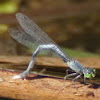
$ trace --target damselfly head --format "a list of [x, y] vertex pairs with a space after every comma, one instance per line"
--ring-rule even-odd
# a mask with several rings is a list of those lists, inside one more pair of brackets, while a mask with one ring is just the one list
[[89, 68], [91, 69], [88, 69], [84, 71], [84, 75], [86, 78], [90, 78], [95, 77], [96, 71], [94, 68]]

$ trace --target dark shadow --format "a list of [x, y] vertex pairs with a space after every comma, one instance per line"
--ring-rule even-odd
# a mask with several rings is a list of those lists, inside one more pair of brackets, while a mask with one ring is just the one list
[[8, 98], [0, 97], [0, 100], [16, 100], [14, 99]]
[[[41, 79], [41, 78], [53, 78], [53, 79], [62, 79], [62, 78], [52, 77], [53, 76], [37, 75], [33, 77], [29, 77], [28, 76], [26, 77], [27, 80]], [[93, 88], [96, 89], [100, 87], [100, 84], [96, 84], [96, 83], [84, 83], [84, 82], [80, 82], [80, 84], [89, 85], [88, 88]], [[67, 86], [68, 88], [69, 86], [73, 85], [74, 87], [75, 83], [74, 84], [73, 83], [71, 84], [69, 86]], [[80, 86], [76, 88], [79, 88], [83, 86]], [[69, 80], [69, 79], [68, 79]], [[61, 81], [62, 81], [62, 80]], [[89, 84], [90, 84], [90, 85]]]
[[37, 75], [33, 77], [28, 77], [27, 75], [26, 79], [28, 80], [39, 79], [43, 78], [47, 78], [49, 76]]
[[93, 88], [96, 89], [100, 87], [100, 84], [98, 84], [92, 83], [89, 87], [89, 88]]
[[[88, 88], [93, 88], [96, 89], [100, 87], [100, 84], [96, 84], [96, 83], [84, 83], [84, 82], [80, 82], [81, 84], [84, 84], [84, 85], [89, 85]], [[90, 85], [89, 84], [90, 84]]]

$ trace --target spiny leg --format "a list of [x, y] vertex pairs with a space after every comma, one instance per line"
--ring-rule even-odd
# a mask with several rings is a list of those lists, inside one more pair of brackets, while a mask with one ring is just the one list
[[63, 88], [65, 85], [65, 80], [69, 77], [77, 75], [77, 73], [71, 73], [73, 74], [69, 74], [64, 77], [64, 85]]
[[29, 64], [27, 68], [22, 74], [14, 76], [13, 79], [24, 78], [28, 75], [31, 69], [33, 68], [35, 60], [36, 57], [39, 52], [44, 49], [50, 49], [56, 52], [64, 61], [65, 62], [67, 62], [66, 56], [65, 55], [56, 45], [52, 44], [48, 44], [44, 45], [39, 45], [34, 53], [33, 52], [32, 59]]
[[73, 74], [69, 74], [64, 77], [64, 81], [65, 80], [69, 77], [77, 75], [77, 73], [71, 73]]
[[81, 75], [79, 75], [75, 77], [72, 81], [74, 83], [74, 87], [75, 89], [75, 85], [74, 81], [78, 79], [78, 77], [79, 79]]
[[76, 76], [72, 81], [73, 81], [73, 82], [79, 78], [80, 78], [81, 75]]
[[84, 84], [86, 84], [86, 77], [84, 75]]

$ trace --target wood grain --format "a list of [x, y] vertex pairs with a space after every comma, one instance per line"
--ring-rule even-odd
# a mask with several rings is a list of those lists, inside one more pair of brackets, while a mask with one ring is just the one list
[[[11, 78], [15, 75], [20, 74], [19, 72], [12, 72], [1, 70], [0, 73], [0, 78], [1, 76], [3, 80], [4, 81], [0, 82], [0, 97], [2, 97], [20, 100], [22, 99], [23, 100], [54, 100], [99, 100], [100, 98], [100, 86], [98, 85], [88, 85], [80, 84], [79, 82], [75, 82], [75, 88], [74, 86], [70, 80], [66, 80], [65, 85], [65, 87], [64, 84], [64, 80], [62, 79], [53, 78], [49, 77], [45, 77], [33, 74], [30, 74], [29, 77], [26, 78], [26, 80], [20, 79], [14, 80]], [[64, 86], [64, 88], [62, 87]]]

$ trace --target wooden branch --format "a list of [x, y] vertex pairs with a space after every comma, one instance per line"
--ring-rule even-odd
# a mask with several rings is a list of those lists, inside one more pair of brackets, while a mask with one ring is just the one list
[[[43, 66], [59, 67], [68, 67], [67, 64], [65, 64], [61, 58], [58, 58], [54, 57], [56, 58], [50, 57], [37, 57], [36, 61], [35, 62], [36, 65]], [[0, 56], [0, 63], [1, 63], [5, 64], [3, 63], [7, 64], [5, 63], [14, 64], [26, 64], [26, 65], [30, 62], [31, 58], [31, 56]], [[84, 57], [80, 58], [82, 57], [76, 57], [78, 58], [74, 58], [83, 64], [84, 66], [88, 68], [91, 67], [98, 69], [100, 68], [100, 62], [99, 64], [100, 60], [100, 57]]]
[[[1, 76], [3, 80], [4, 81], [0, 82], [0, 97], [11, 98], [11, 99], [34, 100], [99, 100], [100, 96], [100, 85], [88, 85], [80, 84], [79, 82], [75, 82], [75, 89], [74, 86], [70, 80], [66, 80], [65, 85], [65, 87], [64, 84], [64, 80], [60, 79], [47, 77], [39, 76], [32, 74], [28, 75], [30, 76], [25, 79], [27, 80], [20, 79], [14, 80], [11, 78], [15, 75], [21, 74], [17, 72], [12, 72], [1, 70], [0, 71], [0, 78]], [[64, 86], [64, 88], [62, 87]]]

